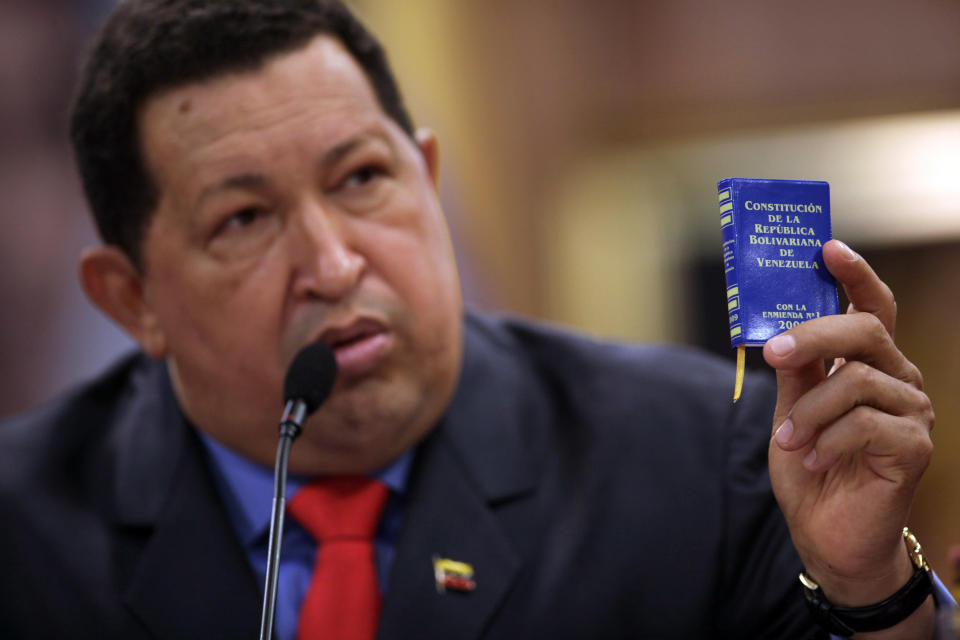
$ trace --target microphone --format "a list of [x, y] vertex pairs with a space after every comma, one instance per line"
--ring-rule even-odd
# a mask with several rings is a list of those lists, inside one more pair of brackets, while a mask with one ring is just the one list
[[318, 342], [308, 345], [299, 351], [289, 368], [285, 378], [284, 390], [285, 410], [280, 426], [281, 437], [288, 435], [292, 440], [299, 436], [302, 430], [302, 421], [315, 411], [325, 401], [333, 387], [337, 373], [337, 363], [332, 351], [326, 344]]
[[293, 441], [301, 434], [303, 421], [325, 401], [333, 388], [337, 373], [337, 363], [332, 351], [325, 343], [311, 343], [299, 351], [289, 368], [285, 378], [284, 389], [285, 407], [279, 428], [280, 436], [275, 467], [273, 497], [265, 588], [261, 619], [260, 640], [269, 640], [272, 636], [277, 590], [277, 583], [285, 504], [286, 485], [289, 451]]

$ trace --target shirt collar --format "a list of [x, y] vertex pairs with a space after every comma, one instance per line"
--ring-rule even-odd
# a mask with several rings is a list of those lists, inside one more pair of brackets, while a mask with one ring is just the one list
[[[203, 432], [197, 430], [207, 452], [214, 481], [225, 503], [228, 514], [244, 546], [253, 545], [269, 528], [274, 486], [273, 469], [252, 461], [239, 454]], [[406, 489], [413, 452], [412, 448], [387, 465], [370, 473], [369, 476], [378, 479], [394, 492], [402, 495]], [[311, 480], [312, 476], [291, 474], [287, 478], [286, 497], [288, 501], [296, 491]]]

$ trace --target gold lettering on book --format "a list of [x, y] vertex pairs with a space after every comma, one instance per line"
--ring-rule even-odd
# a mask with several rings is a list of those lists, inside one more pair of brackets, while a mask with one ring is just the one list
[[792, 268], [793, 269], [819, 269], [817, 262], [812, 262], [804, 260], [788, 260], [763, 258], [757, 257], [755, 259], [760, 267]]
[[747, 199], [744, 204], [745, 210], [750, 211], [780, 212], [789, 213], [823, 213], [822, 205], [811, 203], [807, 204], [756, 202]]
[[806, 247], [822, 247], [822, 242], [816, 238], [789, 238], [773, 236], [759, 236], [750, 234], [748, 238], [749, 243], [753, 245], [795, 246]]

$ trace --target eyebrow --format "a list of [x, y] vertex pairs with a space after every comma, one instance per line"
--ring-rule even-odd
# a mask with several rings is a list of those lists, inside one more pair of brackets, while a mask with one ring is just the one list
[[218, 192], [236, 188], [239, 189], [254, 189], [261, 188], [266, 184], [267, 180], [263, 174], [257, 173], [244, 173], [229, 177], [217, 183], [204, 188], [198, 196], [196, 201], [199, 206], [205, 199]]
[[328, 167], [336, 163], [351, 152], [356, 148], [369, 141], [373, 136], [368, 133], [362, 133], [339, 144], [326, 152], [321, 159], [320, 166]]
[[[195, 201], [199, 204], [215, 193], [232, 189], [252, 189], [263, 188], [267, 183], [267, 177], [261, 173], [256, 172], [233, 175], [203, 189]], [[366, 131], [340, 143], [324, 153], [320, 161], [320, 166], [327, 167], [335, 164], [358, 147], [378, 137]]]

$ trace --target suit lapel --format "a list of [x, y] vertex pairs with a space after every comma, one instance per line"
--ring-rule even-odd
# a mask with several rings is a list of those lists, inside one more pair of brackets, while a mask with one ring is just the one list
[[135, 397], [139, 399], [127, 407], [119, 433], [117, 482], [115, 488], [119, 547], [129, 567], [121, 569], [125, 583], [121, 585], [123, 602], [156, 638], [250, 637], [259, 627], [259, 598], [253, 575], [207, 471], [200, 443], [179, 412], [164, 369], [156, 366]]
[[[409, 505], [380, 625], [379, 640], [414, 638], [422, 640], [477, 637], [511, 585], [520, 567], [520, 560], [485, 500], [469, 482], [448, 444], [441, 440], [430, 443], [430, 450], [422, 452], [429, 460], [414, 477], [410, 491], [417, 499]], [[473, 592], [438, 591], [432, 562], [435, 556], [470, 563], [475, 569], [476, 588]]]
[[[517, 546], [518, 533], [529, 524], [522, 518], [535, 518], [534, 509], [513, 509], [510, 528], [506, 526], [499, 509], [534, 497], [538, 467], [528, 454], [524, 424], [531, 416], [527, 372], [521, 371], [510, 352], [493, 346], [468, 324], [465, 336], [465, 355], [458, 390], [442, 422], [419, 448], [407, 493], [406, 512], [380, 623], [379, 640], [479, 638], [499, 611], [522, 569], [523, 549]], [[434, 556], [472, 564], [476, 588], [472, 591], [438, 590], [433, 567]]]

